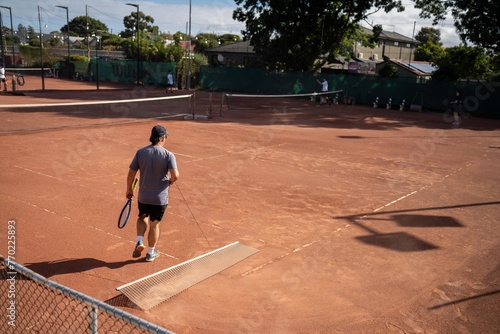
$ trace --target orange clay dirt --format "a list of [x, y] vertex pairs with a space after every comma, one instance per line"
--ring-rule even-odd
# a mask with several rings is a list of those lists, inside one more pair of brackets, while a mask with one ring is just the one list
[[[178, 333], [499, 333], [500, 323], [500, 173], [500, 120], [467, 117], [461, 128], [453, 129], [442, 114], [405, 112], [346, 105], [321, 106], [307, 100], [232, 100], [229, 111], [217, 91], [213, 96], [213, 118], [192, 120], [164, 115], [189, 112], [185, 99], [120, 105], [0, 109], [1, 188], [0, 193], [0, 254], [6, 254], [7, 220], [16, 220], [17, 261], [43, 276]], [[160, 257], [151, 263], [131, 258], [135, 240], [134, 217], [122, 231], [116, 227], [117, 216], [125, 201], [125, 182], [129, 164], [136, 150], [147, 145], [151, 127], [162, 123], [170, 133], [166, 147], [176, 155], [180, 173], [179, 188], [172, 186], [168, 208], [161, 226]], [[124, 300], [114, 288], [237, 241], [259, 252], [145, 312]], [[46, 92], [40, 91], [39, 78], [29, 77], [21, 95], [1, 94], [0, 104], [81, 102], [166, 96], [162, 87], [148, 89], [102, 83], [98, 92], [93, 83], [46, 78]], [[203, 116], [209, 107], [208, 92], [195, 92], [196, 114]], [[136, 201], [131, 214], [137, 215]], [[187, 94], [181, 90], [171, 95]]]

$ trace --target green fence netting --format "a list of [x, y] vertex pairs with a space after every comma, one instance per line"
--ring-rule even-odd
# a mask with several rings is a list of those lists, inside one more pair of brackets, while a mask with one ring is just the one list
[[[95, 81], [98, 73], [99, 80], [104, 81], [128, 83], [135, 83], [139, 79], [142, 83], [151, 85], [155, 84], [160, 85], [167, 85], [167, 74], [170, 69], [175, 77], [176, 68], [175, 63], [169, 63], [147, 62], [144, 61], [138, 62], [134, 60], [125, 60], [97, 59], [95, 58], [90, 61], [72, 61], [69, 69], [71, 77], [82, 80], [90, 80]], [[65, 63], [60, 63], [62, 72], [68, 71]], [[139, 71], [139, 77], [137, 74]]]
[[343, 90], [346, 97], [357, 104], [372, 105], [378, 96], [380, 101], [385, 101], [391, 98], [394, 104], [398, 105], [405, 100], [405, 109], [409, 109], [410, 105], [421, 105], [423, 110], [442, 112], [450, 109], [450, 101], [454, 98], [455, 92], [458, 88], [462, 93], [465, 112], [478, 116], [500, 118], [500, 111], [497, 105], [500, 98], [500, 83], [472, 81], [462, 81], [452, 82], [429, 80], [423, 80], [413, 77], [402, 77], [388, 78], [369, 75], [347, 74], [288, 73], [255, 69], [202, 66], [200, 73], [200, 87], [206, 89], [253, 94], [300, 94], [317, 92], [321, 91], [321, 85], [316, 81], [324, 77], [329, 81], [329, 90]]

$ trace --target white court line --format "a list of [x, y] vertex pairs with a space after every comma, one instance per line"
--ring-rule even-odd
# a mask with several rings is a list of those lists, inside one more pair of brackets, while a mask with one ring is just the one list
[[[58, 216], [75, 223], [79, 223], [77, 221], [67, 216], [61, 215], [58, 213], [29, 202], [9, 195], [5, 195], [7, 198], [26, 204], [31, 207], [44, 211], [50, 214]], [[87, 224], [89, 225], [86, 226], [89, 227], [98, 231], [114, 237], [128, 242], [132, 245], [135, 245], [135, 242], [125, 238], [113, 233], [108, 232], [92, 225]], [[160, 251], [160, 253], [168, 257], [177, 260], [179, 259], [174, 256]]]
[[[282, 259], [294, 253], [300, 252], [306, 248], [318, 243], [323, 239], [321, 238], [298, 247], [292, 250], [278, 256], [266, 262], [243, 273], [242, 276], [246, 276], [262, 269], [272, 264], [277, 261]], [[439, 180], [433, 183], [423, 187], [418, 190], [413, 191], [395, 200], [390, 202], [383, 206], [376, 209], [370, 214], [366, 214], [353, 220], [359, 220], [365, 218], [378, 211], [382, 209], [392, 205], [408, 197], [428, 188], [441, 181], [461, 171], [466, 167], [470, 167], [473, 163], [468, 163], [465, 167], [461, 167], [451, 173], [444, 176]], [[328, 234], [332, 234], [340, 232], [343, 228], [336, 228], [338, 229]], [[349, 224], [344, 227], [347, 228], [350, 226]]]
[[388, 203], [383, 206], [376, 209], [371, 213], [363, 216], [357, 219], [361, 219], [371, 215], [372, 214], [377, 212], [398, 202], [404, 199], [430, 187], [459, 172], [465, 168], [466, 167], [472, 166], [471, 162], [464, 167], [461, 167], [454, 171], [444, 176], [440, 179], [439, 180], [428, 185], [424, 186], [417, 190], [411, 192], [395, 200]]

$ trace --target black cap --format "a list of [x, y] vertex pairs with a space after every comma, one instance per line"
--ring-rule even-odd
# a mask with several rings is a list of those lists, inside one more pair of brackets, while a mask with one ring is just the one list
[[169, 135], [165, 128], [164, 127], [160, 125], [157, 125], [153, 127], [151, 133], [150, 141], [154, 141], [155, 139], [160, 138], [163, 136], [167, 136]]

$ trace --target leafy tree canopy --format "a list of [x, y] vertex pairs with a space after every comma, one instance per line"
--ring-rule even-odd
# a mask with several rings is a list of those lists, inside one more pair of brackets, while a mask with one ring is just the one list
[[[88, 16], [78, 16], [74, 18], [69, 22], [70, 32], [70, 36], [78, 36], [83, 37], [95, 33], [99, 31], [103, 31], [107, 32], [108, 30], [107, 25], [98, 20]], [[67, 25], [65, 25], [59, 29], [61, 33], [67, 33]]]
[[246, 29], [242, 32], [244, 39], [249, 40], [257, 53], [261, 55], [269, 67], [273, 68], [300, 71], [308, 71], [321, 66], [326, 62], [326, 58], [321, 62], [316, 61], [319, 55], [329, 54], [334, 55], [338, 54], [345, 38], [355, 33], [358, 28], [358, 23], [370, 15], [369, 10], [375, 8], [388, 12], [395, 9], [401, 12], [404, 8], [400, 0], [317, 1], [285, 0], [235, 0], [238, 7], [233, 13], [233, 19], [246, 23]]
[[459, 47], [448, 48], [444, 57], [437, 59], [435, 63], [438, 67], [438, 70], [433, 74], [433, 79], [440, 80], [456, 80], [460, 78], [467, 79], [480, 79], [488, 77], [492, 72], [492, 67], [490, 59], [482, 48], [476, 47], [473, 48], [464, 46], [457, 46]]
[[454, 25], [461, 39], [466, 45], [468, 41], [474, 45], [493, 50], [500, 51], [500, 14], [500, 1], [496, 0], [414, 0], [416, 8], [421, 9], [421, 17], [434, 19], [434, 25], [445, 19], [446, 16], [450, 11], [455, 21]]
[[219, 44], [219, 36], [215, 34], [211, 33], [199, 33], [193, 40], [193, 41], [196, 47], [195, 50], [198, 52], [203, 53], [205, 49], [210, 48], [217, 47]]
[[430, 62], [435, 63], [441, 58], [445, 56], [446, 52], [444, 48], [432, 42], [428, 42], [418, 46], [415, 50], [414, 57], [416, 61], [426, 61]]
[[430, 27], [422, 27], [415, 37], [415, 39], [423, 44], [431, 42], [432, 43], [436, 45], [442, 45], [441, 38], [441, 33], [439, 29], [437, 29]]
[[128, 16], [124, 16], [123, 22], [125, 27], [125, 31], [121, 32], [121, 36], [125, 38], [132, 37], [135, 33], [136, 28], [137, 30], [137, 20], [139, 20], [139, 32], [148, 32], [156, 35], [159, 31], [159, 27], [153, 25], [154, 19], [150, 16], [145, 14], [141, 11], [137, 12], [138, 11], [134, 11]]

